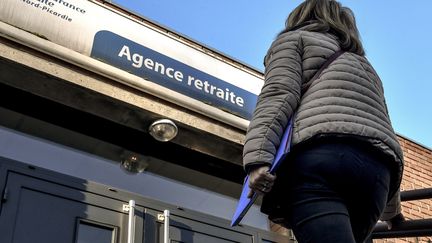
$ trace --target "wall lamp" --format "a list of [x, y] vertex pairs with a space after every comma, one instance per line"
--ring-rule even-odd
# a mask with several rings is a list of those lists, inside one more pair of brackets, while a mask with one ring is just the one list
[[159, 119], [152, 123], [149, 128], [149, 132], [152, 137], [158, 141], [165, 142], [172, 140], [177, 135], [178, 131], [178, 129], [174, 122], [168, 119]]

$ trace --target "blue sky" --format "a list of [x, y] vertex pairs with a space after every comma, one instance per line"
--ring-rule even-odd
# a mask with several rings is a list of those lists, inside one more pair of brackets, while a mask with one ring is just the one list
[[[394, 128], [397, 133], [432, 149], [432, 48], [431, 41], [432, 37], [431, 0], [414, 0], [410, 1], [402, 0], [341, 0], [340, 2], [354, 11], [367, 56], [373, 65], [383, 81], [387, 103]], [[232, 57], [259, 70], [263, 70], [262, 60], [269, 46], [277, 33], [283, 28], [286, 17], [302, 0], [295, 0], [180, 0], [114, 0], [113, 2], [137, 13], [164, 26]]]

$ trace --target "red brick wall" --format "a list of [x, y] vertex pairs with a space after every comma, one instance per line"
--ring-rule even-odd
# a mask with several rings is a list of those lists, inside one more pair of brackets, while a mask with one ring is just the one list
[[[432, 188], [432, 150], [431, 150], [405, 138], [399, 136], [399, 141], [402, 147], [404, 154], [405, 165], [403, 178], [401, 186], [401, 190], [412, 190], [426, 188]], [[432, 219], [432, 199], [426, 199], [428, 200], [423, 200], [402, 202], [402, 212], [407, 220], [414, 219], [422, 219], [427, 218]], [[432, 242], [432, 236], [430, 237], [409, 238], [399, 239], [377, 240], [373, 242], [391, 242], [400, 243], [398, 242], [427, 243]]]

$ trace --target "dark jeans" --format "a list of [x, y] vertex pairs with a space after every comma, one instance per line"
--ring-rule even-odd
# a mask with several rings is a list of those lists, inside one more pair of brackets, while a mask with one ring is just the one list
[[389, 169], [380, 161], [380, 157], [363, 147], [350, 145], [342, 143], [331, 143], [309, 147], [296, 154], [279, 170], [282, 174], [278, 178], [286, 194], [284, 216], [299, 242], [326, 243], [324, 242], [339, 243], [363, 242], [370, 234], [386, 204], [389, 190], [390, 176]]

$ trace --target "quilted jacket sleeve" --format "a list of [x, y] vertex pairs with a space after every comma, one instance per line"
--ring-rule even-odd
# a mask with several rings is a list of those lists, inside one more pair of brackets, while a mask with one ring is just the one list
[[265, 80], [264, 85], [258, 98], [257, 105], [255, 110], [246, 135], [243, 153], [243, 161], [245, 168], [259, 164], [271, 164], [282, 136], [284, 130], [289, 120], [299, 103], [302, 78], [302, 66], [301, 61], [302, 53], [300, 37], [300, 32], [289, 32], [279, 36], [273, 43], [268, 52], [265, 62]]

